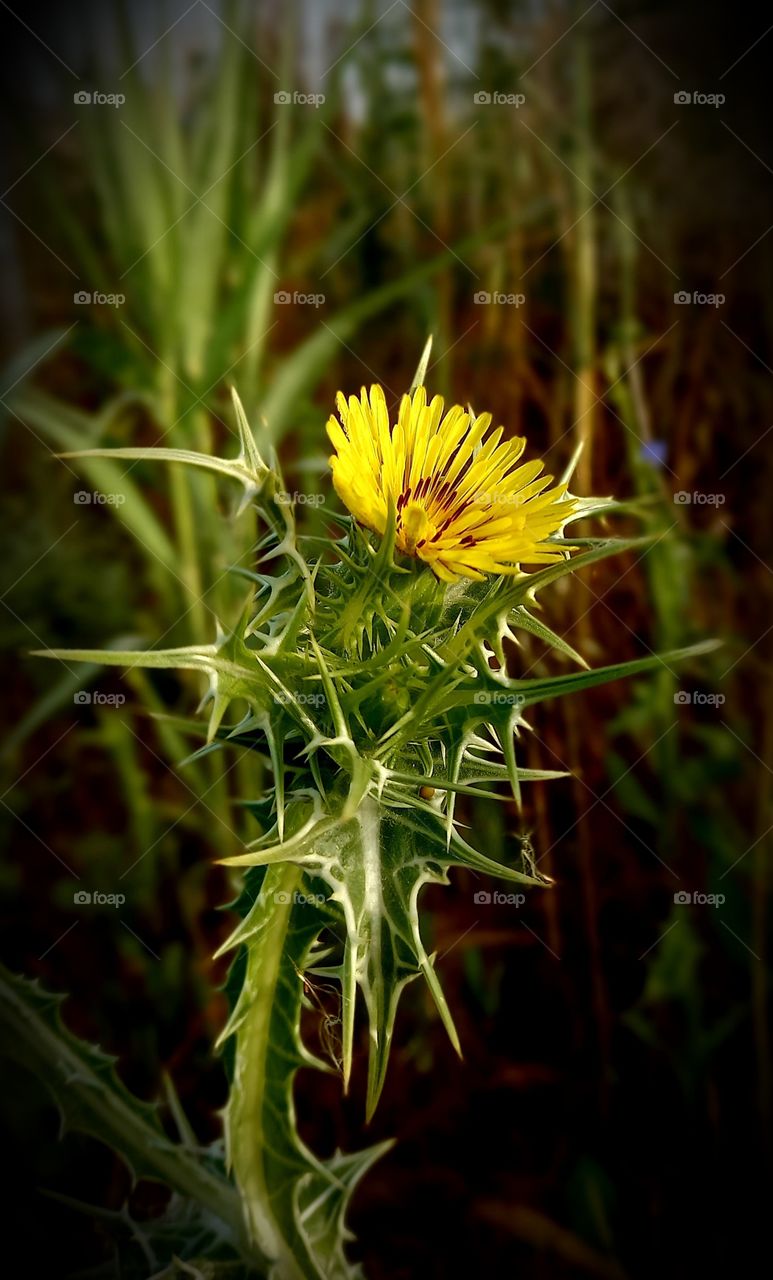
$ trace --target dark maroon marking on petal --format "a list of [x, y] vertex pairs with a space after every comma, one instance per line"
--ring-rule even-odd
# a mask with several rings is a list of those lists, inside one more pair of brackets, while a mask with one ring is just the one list
[[[454, 494], [452, 503], [444, 503], [443, 508], [449, 512], [445, 524], [450, 523], [464, 514], [470, 509], [471, 505], [467, 499], [459, 499], [458, 495]], [[449, 511], [449, 504], [451, 508]]]
[[447, 509], [458, 504], [459, 499], [456, 487], [444, 486], [445, 493], [442, 498], [438, 497], [435, 499], [438, 506], [442, 509]]

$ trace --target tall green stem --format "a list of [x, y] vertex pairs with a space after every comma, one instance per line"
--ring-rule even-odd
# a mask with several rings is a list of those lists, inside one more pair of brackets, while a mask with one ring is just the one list
[[266, 1124], [267, 1096], [270, 1085], [269, 1059], [272, 1021], [280, 1004], [278, 995], [295, 892], [302, 876], [298, 866], [288, 863], [269, 870], [263, 885], [262, 900], [269, 905], [261, 913], [247, 944], [248, 951], [242, 989], [237, 1008], [239, 1019], [235, 1035], [235, 1054], [232, 1086], [226, 1111], [228, 1159], [241, 1194], [249, 1235], [264, 1254], [277, 1261], [283, 1280], [302, 1280], [303, 1273], [299, 1270], [275, 1217], [272, 1205], [272, 1190], [267, 1181], [266, 1147], [272, 1139]]

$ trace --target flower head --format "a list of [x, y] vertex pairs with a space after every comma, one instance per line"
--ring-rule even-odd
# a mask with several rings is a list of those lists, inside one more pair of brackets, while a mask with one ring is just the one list
[[517, 466], [525, 447], [525, 438], [504, 440], [501, 425], [486, 438], [492, 419], [488, 412], [475, 417], [457, 405], [444, 413], [444, 399], [437, 395], [428, 403], [424, 386], [402, 398], [396, 422], [391, 424], [383, 389], [378, 384], [348, 400], [339, 391], [336, 401], [340, 421], [331, 415], [326, 428], [336, 453], [330, 460], [335, 490], [357, 520], [380, 534], [386, 530], [390, 509], [395, 511], [395, 543], [398, 549], [427, 563], [441, 580], [454, 581], [460, 577], [480, 579], [486, 574], [519, 573], [521, 564], [549, 563], [564, 557], [566, 549], [545, 542], [575, 513], [576, 503], [566, 496], [566, 485], [551, 486], [552, 476], [541, 475], [544, 463], [536, 460]]

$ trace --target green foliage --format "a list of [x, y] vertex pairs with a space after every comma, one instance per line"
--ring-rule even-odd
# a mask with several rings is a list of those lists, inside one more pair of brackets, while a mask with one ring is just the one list
[[[506, 674], [504, 644], [525, 630], [584, 667], [583, 659], [532, 614], [540, 589], [583, 566], [647, 542], [641, 539], [580, 540], [583, 550], [532, 574], [443, 587], [429, 570], [395, 553], [393, 527], [380, 540], [343, 516], [341, 537], [307, 543], [287, 499], [276, 459], [263, 462], [236, 397], [241, 449], [232, 463], [183, 450], [123, 449], [118, 456], [203, 467], [237, 481], [267, 529], [256, 552], [275, 571], [252, 573], [256, 588], [236, 626], [204, 644], [146, 651], [60, 651], [58, 656], [77, 661], [200, 671], [208, 677], [209, 730], [205, 756], [228, 745], [269, 755], [273, 786], [251, 806], [263, 832], [246, 850], [223, 860], [249, 869], [241, 902], [243, 917], [227, 946], [244, 949], [236, 965], [235, 1004], [223, 1039], [232, 1041], [233, 1080], [226, 1115], [228, 1155], [242, 1195], [251, 1240], [272, 1262], [276, 1278], [355, 1276], [343, 1253], [345, 1207], [352, 1188], [378, 1150], [318, 1161], [297, 1136], [291, 1088], [297, 1067], [314, 1063], [300, 1038], [300, 1015], [309, 972], [337, 981], [341, 995], [341, 1069], [345, 1088], [352, 1070], [357, 991], [361, 991], [369, 1026], [368, 1117], [374, 1112], [384, 1080], [400, 995], [406, 983], [423, 975], [455, 1048], [460, 1046], [434, 964], [421, 939], [418, 896], [425, 883], [445, 881], [454, 865], [535, 886], [546, 882], [533, 863], [502, 865], [468, 843], [455, 822], [454, 797], [459, 791], [493, 797], [492, 784], [507, 782], [517, 802], [522, 784], [557, 776], [519, 766], [517, 743], [527, 724], [523, 712], [535, 703], [705, 652], [712, 644], [566, 675], [521, 679]], [[580, 516], [614, 509], [612, 501], [583, 501]], [[91, 450], [82, 457], [103, 459], [105, 450]]]
[[[190, 1243], [201, 1244], [200, 1234], [206, 1237], [208, 1254], [216, 1257], [221, 1251], [250, 1265], [264, 1262], [246, 1239], [237, 1195], [227, 1179], [217, 1152], [194, 1148], [187, 1142], [174, 1142], [166, 1136], [156, 1107], [133, 1097], [114, 1073], [115, 1059], [74, 1036], [62, 1022], [60, 1008], [63, 998], [46, 992], [35, 983], [15, 976], [0, 966], [0, 1022], [4, 1054], [44, 1082], [59, 1111], [62, 1129], [85, 1133], [113, 1148], [125, 1160], [133, 1179], [148, 1178], [164, 1182], [175, 1194], [163, 1219], [155, 1224], [133, 1225], [127, 1209], [113, 1216], [126, 1232], [144, 1233], [148, 1237], [143, 1253], [158, 1262], [165, 1253], [170, 1262], [174, 1251], [188, 1254]], [[158, 1246], [165, 1239], [165, 1248], [151, 1247], [151, 1235]]]

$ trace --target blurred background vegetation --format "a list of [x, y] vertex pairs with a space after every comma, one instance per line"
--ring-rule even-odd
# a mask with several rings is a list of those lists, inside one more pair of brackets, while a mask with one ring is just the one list
[[[0, 818], [10, 855], [3, 864], [5, 963], [70, 994], [67, 1024], [119, 1056], [121, 1076], [142, 1096], [156, 1096], [169, 1075], [200, 1142], [218, 1137], [226, 1077], [211, 1049], [226, 1012], [213, 952], [228, 932], [232, 885], [216, 862], [251, 834], [240, 801], [260, 791], [259, 761], [220, 754], [183, 766], [198, 682], [132, 671], [125, 676], [28, 659], [31, 647], [200, 643], [239, 613], [258, 531], [215, 481], [182, 470], [53, 457], [88, 444], [156, 444], [235, 453], [227, 387], [236, 384], [262, 444], [276, 444], [294, 488], [329, 493], [324, 422], [336, 391], [379, 380], [393, 403], [408, 386], [428, 331], [435, 335], [431, 388], [489, 410], [557, 472], [584, 440], [578, 490], [641, 500], [631, 524], [660, 534], [646, 553], [600, 564], [553, 591], [549, 621], [592, 663], [630, 658], [716, 634], [725, 646], [698, 667], [586, 693], [535, 716], [527, 765], [571, 769], [572, 779], [528, 791], [525, 810], [465, 810], [481, 849], [507, 859], [528, 840], [555, 887], [529, 894], [525, 908], [476, 902], [472, 876], [424, 893], [425, 933], [436, 952], [467, 1056], [457, 1063], [420, 985], [409, 988], [375, 1135], [400, 1139], [358, 1191], [353, 1223], [368, 1276], [682, 1276], [741, 1259], [763, 1225], [770, 1188], [770, 573], [771, 153], [764, 16], [720, 6], [472, 0], [182, 1], [80, 5], [79, 11], [3, 4], [4, 60], [2, 469], [7, 509], [0, 533], [0, 638], [7, 662]], [[2, 1093], [18, 1198], [13, 1225], [35, 1262], [56, 1242], [57, 1273], [113, 1273], [107, 1221], [76, 1213], [49, 1192], [117, 1209], [128, 1191], [124, 1166], [95, 1140], [57, 1137], [43, 1089], [6, 1066]], [[362, 1121], [362, 1071], [352, 1098], [342, 1101], [337, 1079], [301, 1074], [296, 1096], [304, 1134], [316, 1150], [356, 1146]], [[548, 662], [537, 642], [512, 654], [512, 671], [539, 670]], [[77, 906], [78, 890], [125, 894], [121, 909]], [[131, 1195], [139, 1215], [156, 1213], [164, 1193], [143, 1183]], [[722, 905], [674, 902], [678, 892], [723, 895]], [[722, 104], [676, 102], [682, 92], [725, 95]], [[677, 292], [723, 296], [721, 304], [675, 302]], [[330, 522], [330, 509], [308, 508], [308, 524]]]

